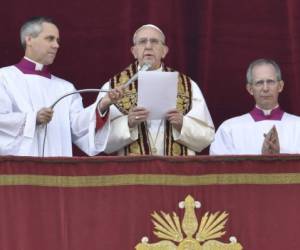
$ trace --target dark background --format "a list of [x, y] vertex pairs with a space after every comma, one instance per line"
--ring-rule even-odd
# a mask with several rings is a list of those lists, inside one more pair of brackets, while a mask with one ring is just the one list
[[[21, 1], [11, 0], [1, 4], [0, 13], [0, 67], [14, 64], [20, 60], [24, 53], [19, 44], [19, 28], [26, 19], [32, 16], [41, 15], [51, 16], [58, 22], [61, 36], [61, 47], [55, 62], [51, 68], [53, 73], [74, 83], [77, 89], [88, 88], [98, 88], [103, 84], [113, 75], [119, 72], [134, 60], [130, 52], [133, 32], [140, 26], [147, 23], [151, 23], [160, 27], [165, 33], [170, 50], [166, 60], [167, 65], [189, 75], [192, 79], [198, 83], [205, 97], [214, 122], [217, 128], [222, 121], [233, 116], [248, 112], [253, 106], [253, 99], [245, 90], [245, 77], [247, 67], [252, 60], [264, 57], [274, 59], [281, 67], [284, 80], [286, 84], [285, 89], [280, 98], [280, 102], [283, 109], [288, 112], [300, 115], [299, 99], [300, 53], [300, 1], [294, 0], [185, 0], [167, 0], [155, 1], [121, 0], [99, 1], [94, 0], [78, 1], [39, 1], [35, 0]], [[95, 96], [84, 94], [85, 105], [91, 103]]]

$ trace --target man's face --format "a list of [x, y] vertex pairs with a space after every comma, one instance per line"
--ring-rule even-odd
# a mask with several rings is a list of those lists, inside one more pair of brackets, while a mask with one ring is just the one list
[[247, 84], [247, 89], [249, 93], [253, 96], [256, 102], [256, 105], [262, 109], [266, 109], [267, 110], [272, 109], [278, 105], [278, 99], [279, 93], [283, 90], [284, 82], [282, 81], [278, 81], [276, 77], [276, 72], [274, 67], [270, 64], [261, 64], [263, 65], [258, 65], [253, 68], [252, 72], [252, 76], [253, 82]]
[[52, 64], [56, 56], [59, 46], [59, 32], [57, 27], [53, 24], [46, 22], [42, 24], [42, 30], [40, 34], [36, 37], [34, 37], [30, 36], [26, 37], [26, 47], [25, 56], [35, 61], [44, 65], [48, 65]]
[[138, 31], [136, 35], [135, 43], [131, 50], [133, 55], [138, 61], [140, 66], [146, 63], [150, 64], [152, 69], [156, 69], [161, 66], [161, 62], [168, 52], [168, 47], [163, 43], [163, 39], [162, 35], [159, 31], [154, 28], [146, 27]]

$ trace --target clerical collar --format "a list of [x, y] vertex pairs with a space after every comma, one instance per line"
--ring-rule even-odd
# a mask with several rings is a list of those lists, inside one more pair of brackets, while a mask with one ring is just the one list
[[278, 106], [272, 110], [263, 110], [259, 108], [256, 106], [250, 113], [255, 122], [266, 120], [281, 120], [283, 116], [284, 112], [279, 106]]
[[37, 75], [51, 79], [51, 75], [49, 71], [47, 66], [43, 65], [32, 60], [26, 57], [24, 57], [19, 63], [15, 65], [22, 73], [26, 74], [30, 74]]

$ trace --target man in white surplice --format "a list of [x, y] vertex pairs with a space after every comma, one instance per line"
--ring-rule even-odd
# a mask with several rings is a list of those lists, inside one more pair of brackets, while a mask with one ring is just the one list
[[[170, 110], [162, 120], [149, 120], [148, 117], [149, 112], [145, 108], [137, 106], [137, 95], [138, 81], [136, 81], [125, 90], [123, 98], [111, 107], [111, 129], [107, 145], [105, 152], [110, 153], [115, 152], [119, 155], [161, 155], [174, 156], [195, 155], [196, 152], [200, 152], [211, 143], [214, 135], [214, 126], [204, 98], [197, 84], [184, 74], [178, 72], [178, 88], [176, 109]], [[149, 24], [141, 27], [136, 31], [133, 37], [133, 44], [131, 51], [136, 61], [130, 65], [123, 71], [112, 78], [109, 82], [104, 85], [102, 89], [108, 89], [122, 86], [129, 79], [146, 63], [151, 65], [150, 70], [165, 71], [174, 71], [162, 64], [162, 59], [168, 54], [168, 48], [165, 43], [165, 37], [162, 31], [156, 26]]]
[[[44, 150], [44, 156], [72, 156], [72, 141], [87, 154], [94, 155], [102, 151], [106, 146], [110, 122], [106, 122], [110, 104], [122, 96], [122, 89], [112, 90], [99, 101], [84, 109], [80, 95], [76, 94], [65, 98], [57, 104], [53, 111], [50, 107], [58, 98], [67, 93], [75, 91], [74, 85], [51, 74], [47, 66], [53, 63], [59, 47], [59, 32], [57, 26], [49, 17], [34, 17], [25, 22], [20, 31], [21, 43], [25, 50], [25, 56], [18, 64], [0, 69], [0, 155], [42, 156]], [[46, 139], [44, 143], [45, 128], [47, 124]]]
[[265, 59], [258, 59], [250, 64], [247, 71], [247, 83], [246, 87], [249, 94], [253, 96], [256, 104], [252, 111], [243, 115], [232, 118], [223, 122], [216, 132], [215, 141], [211, 144], [210, 151], [211, 155], [257, 154], [300, 153], [300, 117], [285, 112], [279, 107], [278, 98], [284, 87], [279, 66], [273, 60]]

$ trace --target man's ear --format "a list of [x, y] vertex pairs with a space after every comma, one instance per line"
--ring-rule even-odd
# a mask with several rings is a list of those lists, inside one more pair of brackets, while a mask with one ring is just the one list
[[164, 45], [163, 49], [163, 53], [162, 58], [165, 58], [168, 53], [169, 49], [167, 45]]
[[137, 59], [137, 56], [136, 47], [134, 46], [131, 47], [131, 52], [135, 59]]
[[26, 47], [31, 46], [32, 37], [30, 36], [26, 36], [25, 39]]
[[279, 81], [279, 92], [278, 90], [279, 93], [283, 91], [284, 87], [284, 81], [280, 80], [282, 81]]
[[246, 88], [249, 94], [252, 95], [253, 95], [253, 93], [252, 84], [248, 83], [246, 84]]

